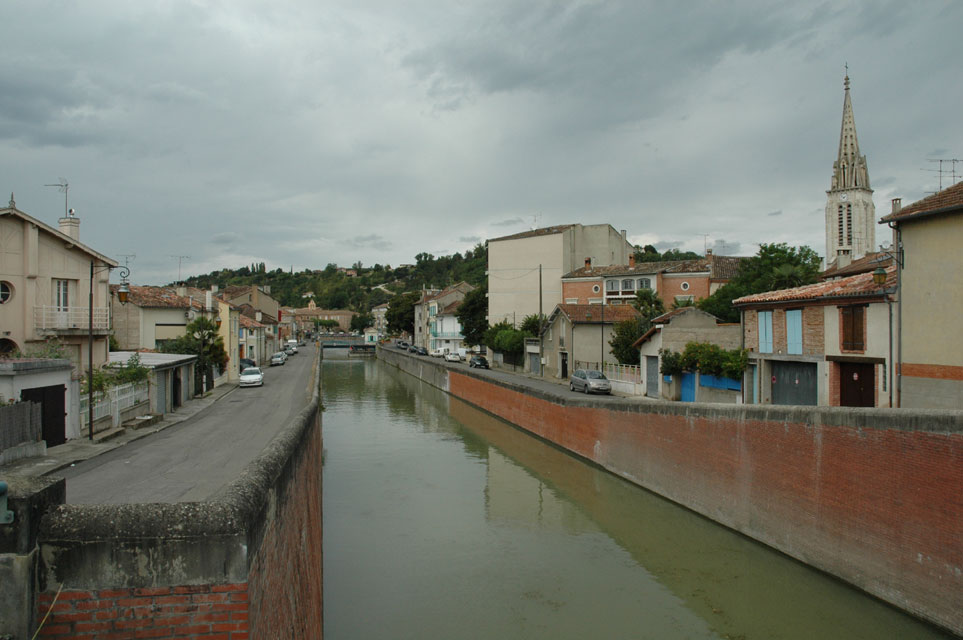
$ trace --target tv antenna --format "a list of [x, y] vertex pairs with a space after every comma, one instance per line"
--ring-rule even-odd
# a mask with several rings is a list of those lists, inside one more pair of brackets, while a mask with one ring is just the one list
[[[952, 180], [951, 185], [956, 183], [961, 176], [956, 171], [956, 166], [958, 162], [963, 162], [963, 160], [952, 158], [950, 159], [930, 159], [929, 163], [938, 163], [938, 168], [934, 169], [920, 169], [923, 171], [938, 173], [939, 185], [939, 191], [942, 191], [943, 176], [948, 173]], [[947, 169], [944, 168], [944, 162], [951, 166]]]
[[71, 212], [68, 208], [68, 196], [69, 184], [64, 176], [59, 178], [59, 183], [50, 184], [46, 184], [43, 186], [53, 187], [57, 187], [59, 191], [65, 195], [65, 217], [70, 217]]
[[177, 282], [180, 283], [181, 281], [181, 269], [182, 261], [191, 259], [191, 256], [187, 255], [170, 255], [169, 257], [173, 259], [178, 259], [178, 278]]
[[118, 254], [119, 256], [125, 258], [124, 263], [126, 267], [129, 267], [129, 262], [134, 260], [136, 258], [136, 254]]

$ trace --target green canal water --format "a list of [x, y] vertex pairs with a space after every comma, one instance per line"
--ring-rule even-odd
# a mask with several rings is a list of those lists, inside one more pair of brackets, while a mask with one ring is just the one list
[[950, 637], [849, 587], [565, 453], [400, 371], [373, 359], [347, 359], [328, 352], [323, 366], [324, 494], [324, 637], [328, 640], [512, 638], [741, 639], [921, 639]]

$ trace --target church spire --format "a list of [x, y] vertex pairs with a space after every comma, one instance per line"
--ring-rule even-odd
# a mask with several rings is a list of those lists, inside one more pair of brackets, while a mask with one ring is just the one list
[[834, 163], [831, 190], [857, 188], [870, 189], [869, 175], [865, 156], [860, 155], [850, 92], [850, 80], [847, 72], [844, 81], [844, 103], [838, 155], [837, 161]]

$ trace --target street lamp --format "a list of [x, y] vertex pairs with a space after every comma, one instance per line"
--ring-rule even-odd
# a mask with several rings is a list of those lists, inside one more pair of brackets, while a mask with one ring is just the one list
[[[93, 442], [94, 428], [93, 377], [93, 318], [94, 296], [94, 275], [105, 270], [109, 271], [115, 267], [104, 265], [95, 268], [95, 264], [92, 259], [90, 263], [88, 325], [88, 424], [89, 440]], [[130, 291], [128, 279], [130, 272], [126, 266], [120, 266], [121, 282], [117, 292], [118, 299], [122, 304], [126, 304]]]
[[875, 269], [872, 273], [872, 277], [874, 284], [878, 286], [882, 286], [886, 281], [887, 274], [884, 268], [880, 266]]

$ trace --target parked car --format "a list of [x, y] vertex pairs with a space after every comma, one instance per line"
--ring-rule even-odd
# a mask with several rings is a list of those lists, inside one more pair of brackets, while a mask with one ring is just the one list
[[424, 347], [416, 346], [414, 351], [416, 355], [427, 356], [428, 356], [428, 352], [426, 348]]
[[288, 356], [295, 355], [296, 351], [292, 346], [288, 345], [287, 345], [283, 348], [283, 353]]
[[248, 367], [241, 372], [239, 379], [239, 387], [258, 386], [263, 386], [264, 383], [262, 371], [257, 367]]
[[408, 352], [411, 353], [417, 353], [417, 347], [414, 345], [410, 345], [408, 348]]
[[444, 359], [449, 362], [460, 362], [461, 358], [458, 353], [450, 352], [444, 355]]
[[407, 350], [409, 345], [406, 341], [398, 341], [396, 344], [397, 348], [404, 350]]
[[239, 361], [240, 370], [242, 371], [249, 367], [257, 367], [257, 363], [253, 359], [245, 358], [241, 358]]
[[271, 358], [270, 365], [273, 366], [280, 365], [284, 365], [286, 361], [287, 357], [285, 353], [281, 352], [276, 352], [278, 353], [273, 354]]
[[447, 349], [443, 348], [439, 348], [431, 351], [430, 354], [431, 357], [444, 357], [447, 353]]
[[288, 340], [286, 343], [286, 347], [292, 349], [295, 354], [298, 353], [298, 348], [297, 341], [295, 340]]
[[611, 384], [604, 374], [595, 370], [578, 369], [574, 372], [570, 381], [570, 391], [582, 391], [587, 394], [590, 393], [596, 393], [611, 394]]
[[490, 369], [489, 364], [487, 360], [484, 356], [476, 355], [470, 359], [469, 363], [469, 367]]

